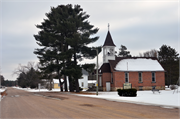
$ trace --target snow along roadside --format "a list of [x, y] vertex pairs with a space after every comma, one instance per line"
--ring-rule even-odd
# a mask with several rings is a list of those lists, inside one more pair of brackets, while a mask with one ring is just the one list
[[174, 90], [161, 90], [161, 91], [160, 95], [159, 93], [152, 94], [154, 93], [151, 91], [137, 91], [137, 97], [122, 97], [117, 94], [117, 92], [99, 92], [99, 95], [88, 95], [76, 94], [74, 95], [81, 96], [95, 98], [105, 99], [106, 100], [120, 102], [132, 103], [146, 105], [150, 105], [159, 106], [165, 108], [180, 108], [180, 88], [179, 91], [173, 94]]

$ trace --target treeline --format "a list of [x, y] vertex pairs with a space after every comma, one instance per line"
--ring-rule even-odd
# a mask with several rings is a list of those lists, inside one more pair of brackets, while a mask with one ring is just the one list
[[0, 82], [1, 86], [6, 86], [7, 87], [14, 86], [18, 85], [17, 81], [13, 81], [5, 80], [6, 79], [2, 76], [4, 75], [0, 75]]

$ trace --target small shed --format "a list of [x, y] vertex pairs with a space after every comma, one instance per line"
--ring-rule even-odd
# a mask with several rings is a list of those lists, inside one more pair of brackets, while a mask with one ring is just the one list
[[[60, 86], [59, 79], [53, 79], [53, 88], [56, 89], [60, 89]], [[65, 79], [61, 79], [61, 82], [65, 81], [63, 80]]]

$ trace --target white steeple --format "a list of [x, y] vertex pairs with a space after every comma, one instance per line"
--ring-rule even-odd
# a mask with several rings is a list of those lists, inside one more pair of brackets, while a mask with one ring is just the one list
[[116, 47], [112, 39], [111, 35], [109, 31], [109, 23], [108, 26], [108, 31], [103, 47], [103, 63], [108, 63], [108, 60], [115, 60], [115, 47]]

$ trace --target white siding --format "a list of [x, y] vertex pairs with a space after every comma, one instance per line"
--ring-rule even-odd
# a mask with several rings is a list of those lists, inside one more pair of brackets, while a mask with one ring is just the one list
[[[88, 76], [83, 74], [82, 77], [84, 78], [80, 79], [79, 80], [79, 87], [84, 88], [88, 88]], [[82, 87], [82, 83], [83, 81], [83, 85]]]

